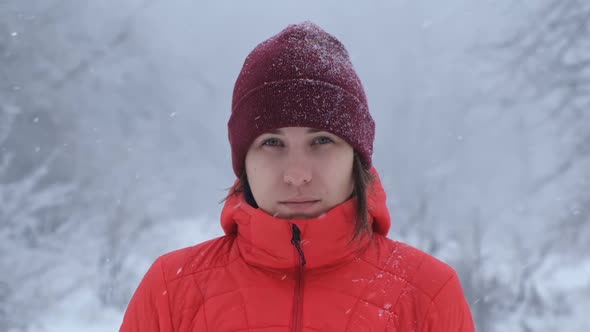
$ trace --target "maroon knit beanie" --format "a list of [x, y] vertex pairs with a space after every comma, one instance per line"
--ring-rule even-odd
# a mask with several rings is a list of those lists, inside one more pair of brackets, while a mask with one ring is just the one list
[[232, 114], [228, 123], [229, 139], [232, 151], [233, 170], [238, 178], [245, 170], [245, 156], [251, 144], [259, 135], [283, 127], [309, 127], [326, 131], [336, 135], [348, 142], [360, 156], [366, 169], [371, 169], [375, 124], [369, 112], [363, 86], [352, 65], [347, 51], [341, 42], [311, 22], [305, 22], [300, 24], [290, 25], [278, 34], [261, 43], [247, 56], [234, 87], [232, 103]]

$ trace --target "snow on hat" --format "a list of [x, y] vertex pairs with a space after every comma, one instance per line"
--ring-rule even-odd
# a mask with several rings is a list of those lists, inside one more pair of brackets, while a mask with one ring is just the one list
[[228, 134], [232, 152], [233, 169], [238, 178], [244, 172], [246, 154], [251, 144], [259, 135], [283, 127], [310, 127], [326, 131], [336, 135], [348, 142], [360, 156], [366, 169], [371, 169], [375, 124], [369, 112], [364, 89], [353, 67], [346, 49], [340, 41], [310, 21], [299, 24], [290, 25], [276, 35], [262, 42], [247, 56], [234, 86], [232, 105], [232, 113], [228, 123]]

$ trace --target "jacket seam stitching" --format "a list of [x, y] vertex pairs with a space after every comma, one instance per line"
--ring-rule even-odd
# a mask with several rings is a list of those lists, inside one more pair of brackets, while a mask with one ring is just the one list
[[[403, 280], [409, 285], [413, 286], [415, 288], [423, 294], [428, 297], [428, 299], [432, 301], [433, 297], [433, 296], [430, 295], [425, 291], [419, 287], [416, 286], [413, 281], [413, 278], [407, 278], [396, 274], [390, 271], [384, 269], [367, 260], [363, 259], [363, 261], [364, 261], [376, 268], [380, 271], [392, 276], [394, 276]], [[416, 271], [420, 268], [426, 258], [426, 256], [424, 256], [420, 264], [417, 266]]]
[[397, 307], [403, 293], [404, 294], [405, 293], [410, 285], [419, 290], [426, 295], [428, 294], [421, 289], [416, 287], [413, 281], [416, 276], [417, 273], [420, 269], [426, 260], [426, 255], [423, 255], [423, 257], [413, 274], [411, 278], [403, 278], [406, 282], [406, 284], [403, 288], [398, 297], [394, 306], [395, 307]]
[[455, 275], [451, 275], [432, 298], [428, 309], [423, 318], [422, 317], [423, 324], [420, 331], [423, 332], [425, 328], [427, 319], [431, 313], [432, 309], [435, 307], [435, 303], [436, 299], [440, 294], [445, 287], [457, 276]]
[[160, 273], [162, 278], [162, 282], [163, 282], [166, 294], [167, 302], [167, 306], [168, 312], [169, 322], [172, 332], [176, 331], [173, 324], [172, 315], [170, 304], [170, 296], [165, 276], [162, 264], [162, 260], [160, 258], [159, 263]]
[[[395, 250], [391, 250], [391, 251], [387, 259], [386, 259], [383, 267], [379, 267], [363, 259], [366, 262], [372, 265], [378, 269], [380, 271], [387, 272], [388, 274], [392, 274], [388, 271], [384, 271], [384, 266], [390, 261], [393, 256], [395, 252]], [[344, 329], [346, 332], [352, 320], [353, 315], [357, 308], [359, 303], [363, 300], [359, 297], [354, 306], [352, 312], [351, 310], [351, 315]], [[359, 294], [364, 294], [369, 286], [370, 282], [368, 282], [363, 288], [362, 292]], [[374, 275], [371, 280], [372, 280], [376, 279]], [[364, 301], [367, 302], [369, 301]], [[397, 300], [396, 303], [397, 305]]]
[[[407, 278], [396, 274], [391, 271], [385, 270], [384, 268], [380, 267], [372, 262], [369, 261], [364, 258], [361, 258], [362, 260], [383, 272], [389, 275], [402, 279], [409, 284], [419, 291], [424, 295], [431, 301], [437, 296], [440, 290], [434, 295], [432, 295], [416, 285], [413, 280], [416, 274], [416, 272], [411, 278]], [[425, 261], [427, 257], [427, 254], [423, 254], [422, 260], [421, 260], [420, 264], [416, 267], [416, 271], [418, 271]], [[448, 280], [443, 283], [444, 287], [449, 280]]]
[[[216, 266], [203, 269], [202, 270], [192, 271], [189, 273], [185, 273], [170, 280], [170, 282], [175, 282], [186, 277], [192, 276], [193, 275], [210, 271], [217, 269], [225, 269], [227, 265], [229, 265], [233, 263], [241, 258], [242, 257], [238, 256], [237, 257], [233, 259], [228, 261], [222, 265], [220, 266]], [[194, 257], [196, 255], [194, 255], [190, 257]]]
[[[242, 287], [238, 287], [238, 290], [241, 298], [244, 305], [244, 315], [246, 323], [248, 327], [247, 330], [250, 331], [251, 327], [250, 323], [248, 319], [248, 314], [246, 310], [245, 309], [245, 299], [244, 295], [242, 291]], [[236, 278], [230, 269], [226, 269], [226, 270], [233, 280], [236, 285], [239, 285]]]
[[[402, 278], [406, 283], [399, 294], [392, 308], [394, 312], [400, 302], [402, 295], [406, 293], [408, 288], [410, 285], [419, 290], [426, 295], [428, 295], [424, 291], [414, 285], [413, 280], [415, 277], [417, 273], [416, 273], [424, 263], [426, 260], [426, 254], [425, 256], [424, 254], [422, 259], [416, 268], [416, 269], [412, 277], [413, 278]], [[386, 322], [386, 326], [388, 326], [390, 321], [392, 320], [394, 316], [390, 316], [390, 317], [387, 324]], [[391, 253], [390, 257], [394, 255], [395, 249], [391, 251]], [[392, 274], [392, 273], [388, 271], [384, 271], [390, 274]], [[389, 257], [388, 260], [386, 261], [389, 261]]]

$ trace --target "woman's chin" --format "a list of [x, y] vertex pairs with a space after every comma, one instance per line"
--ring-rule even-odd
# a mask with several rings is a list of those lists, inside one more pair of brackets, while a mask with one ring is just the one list
[[326, 213], [322, 211], [299, 212], [287, 211], [282, 211], [274, 214], [272, 215], [276, 217], [283, 219], [312, 219], [317, 218]]

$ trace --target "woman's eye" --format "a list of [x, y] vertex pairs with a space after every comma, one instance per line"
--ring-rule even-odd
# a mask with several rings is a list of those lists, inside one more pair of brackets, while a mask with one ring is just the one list
[[262, 144], [264, 147], [264, 145], [269, 146], [281, 146], [281, 141], [279, 139], [275, 138], [269, 138], [265, 140], [264, 140]]
[[325, 136], [320, 136], [322, 137], [317, 137], [314, 141], [315, 144], [327, 144], [335, 142], [330, 138]]

